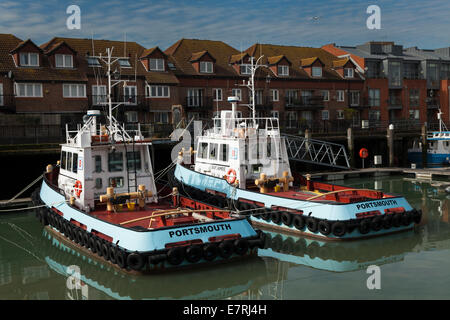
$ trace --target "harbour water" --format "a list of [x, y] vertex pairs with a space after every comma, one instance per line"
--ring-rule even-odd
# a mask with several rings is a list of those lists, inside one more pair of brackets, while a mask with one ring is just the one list
[[[381, 190], [404, 195], [412, 206], [424, 210], [421, 224], [413, 231], [372, 239], [341, 243], [321, 242], [300, 237], [287, 236], [270, 232], [267, 237], [266, 248], [258, 250], [258, 256], [247, 261], [176, 273], [141, 276], [126, 275], [72, 248], [39, 224], [32, 211], [1, 214], [0, 219], [0, 299], [99, 299], [103, 300], [116, 299], [295, 299], [448, 299], [450, 295], [450, 222], [449, 214], [450, 196], [437, 190], [428, 183], [415, 183], [397, 175], [383, 178], [351, 179], [337, 182], [343, 185]], [[378, 289], [373, 287], [373, 276], [370, 266], [379, 266]]]

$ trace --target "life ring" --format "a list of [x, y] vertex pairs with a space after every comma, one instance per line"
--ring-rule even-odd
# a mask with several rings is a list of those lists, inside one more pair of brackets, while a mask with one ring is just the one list
[[230, 168], [227, 173], [226, 178], [227, 182], [231, 184], [232, 184], [236, 181], [237, 175], [235, 170], [231, 168]]
[[81, 181], [77, 180], [74, 185], [74, 187], [75, 195], [78, 197], [76, 198], [80, 198], [80, 196], [82, 192], [82, 185]]

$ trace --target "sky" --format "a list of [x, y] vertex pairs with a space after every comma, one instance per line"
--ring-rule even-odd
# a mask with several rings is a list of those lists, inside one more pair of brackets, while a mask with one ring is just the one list
[[[20, 1], [0, 0], [0, 33], [11, 33], [24, 40], [29, 38], [39, 45], [50, 40], [53, 36], [119, 40], [135, 41], [147, 48], [158, 46], [164, 50], [181, 38], [219, 40], [223, 41], [239, 50], [244, 50], [255, 43], [319, 47], [329, 43], [352, 46], [373, 40], [384, 41], [394, 41], [406, 47], [416, 46], [425, 49], [430, 49], [450, 46], [450, 0], [399, 0], [395, 1], [375, 0], [366, 1], [356, 0], [331, 1], [327, 0], [301, 0], [253, 1], [249, 0], [223, 1], [214, 0], [204, 1], [191, 0], [187, 1], [164, 0], [152, 1], [135, 0], [131, 1], [111, 0], [66, 0]], [[66, 22], [70, 15], [65, 12], [70, 5], [78, 5], [81, 11], [81, 28], [71, 30], [67, 28]], [[366, 22], [370, 15], [366, 12], [369, 5], [378, 5], [381, 11], [381, 29], [368, 29]]]

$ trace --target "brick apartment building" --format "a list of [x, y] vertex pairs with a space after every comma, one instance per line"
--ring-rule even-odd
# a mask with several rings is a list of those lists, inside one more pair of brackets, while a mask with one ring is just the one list
[[254, 57], [255, 61], [262, 56], [261, 61], [265, 66], [258, 69], [255, 82], [256, 91], [255, 102], [258, 116], [278, 116], [284, 131], [296, 132], [308, 128], [319, 131], [345, 130], [349, 126], [360, 127], [365, 120], [388, 123], [410, 119], [418, 122], [433, 121], [439, 108], [444, 112], [444, 119], [449, 119], [448, 94], [450, 70], [450, 49], [423, 50], [416, 48], [405, 48], [392, 42], [370, 42], [354, 47], [337, 46], [331, 43], [320, 48], [266, 44], [254, 44], [242, 52], [221, 41], [186, 39], [179, 40], [164, 51], [157, 47], [147, 49], [135, 42], [66, 38], [56, 37], [39, 46], [29, 40], [24, 41], [12, 35], [0, 33], [0, 112], [5, 113], [33, 116], [39, 124], [54, 124], [77, 123], [88, 109], [103, 109], [106, 98], [106, 69], [104, 63], [94, 56], [105, 55], [107, 48], [115, 47], [113, 55], [122, 57], [113, 67], [114, 74], [118, 74], [128, 82], [113, 89], [113, 100], [123, 102], [117, 110], [116, 118], [127, 123], [156, 123], [176, 125], [183, 119], [197, 118], [209, 119], [220, 110], [231, 107], [226, 98], [231, 95], [240, 97], [239, 116], [250, 117], [250, 92], [243, 82], [248, 81], [250, 58]]
[[390, 42], [369, 42], [354, 47], [346, 46], [338, 46], [329, 43], [321, 48], [339, 57], [351, 57], [364, 72], [364, 86], [370, 108], [368, 116], [370, 120], [378, 120], [394, 122], [398, 120], [410, 119], [421, 123], [428, 122], [437, 122], [436, 114], [440, 108], [443, 113], [443, 119], [449, 120], [449, 99], [448, 92], [450, 72], [450, 55], [449, 48], [430, 50], [423, 50], [416, 48], [409, 48], [405, 49], [400, 45]]

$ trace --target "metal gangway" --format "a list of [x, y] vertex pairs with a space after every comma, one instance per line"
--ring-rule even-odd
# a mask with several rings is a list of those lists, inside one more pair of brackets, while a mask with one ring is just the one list
[[324, 141], [307, 138], [301, 136], [282, 134], [286, 142], [286, 147], [289, 160], [297, 161], [320, 165], [344, 169], [349, 169], [350, 167], [349, 159], [344, 146], [340, 144], [332, 143]]

